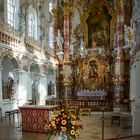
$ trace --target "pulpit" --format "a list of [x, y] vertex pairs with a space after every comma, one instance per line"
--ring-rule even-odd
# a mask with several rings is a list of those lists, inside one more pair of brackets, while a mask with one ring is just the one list
[[22, 126], [22, 131], [27, 132], [34, 132], [45, 133], [44, 126], [47, 122], [48, 123], [52, 111], [58, 107], [56, 106], [43, 106], [27, 105], [29, 106], [25, 106], [19, 107], [21, 112]]

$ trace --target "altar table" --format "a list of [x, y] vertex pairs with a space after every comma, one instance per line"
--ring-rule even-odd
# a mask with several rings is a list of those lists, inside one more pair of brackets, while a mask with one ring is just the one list
[[41, 106], [31, 105], [27, 105], [29, 106], [25, 106], [19, 107], [19, 108], [21, 112], [22, 126], [22, 131], [27, 132], [32, 132], [45, 133], [44, 126], [47, 122], [48, 123], [50, 116], [51, 112], [58, 107], [56, 106]]

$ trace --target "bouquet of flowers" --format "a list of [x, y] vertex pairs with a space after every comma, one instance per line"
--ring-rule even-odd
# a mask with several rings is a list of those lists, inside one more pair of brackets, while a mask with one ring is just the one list
[[80, 119], [76, 116], [68, 111], [61, 110], [60, 112], [56, 113], [53, 114], [48, 124], [45, 125], [45, 129], [48, 135], [48, 140], [50, 139], [51, 135], [60, 135], [61, 133], [62, 137], [66, 135], [68, 140], [75, 139], [76, 139], [77, 136], [79, 136], [79, 129], [83, 127], [82, 126], [79, 122]]

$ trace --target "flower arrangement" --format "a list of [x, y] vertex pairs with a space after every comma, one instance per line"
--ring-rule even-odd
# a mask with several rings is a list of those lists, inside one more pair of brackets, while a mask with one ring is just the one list
[[67, 138], [68, 140], [75, 139], [79, 136], [79, 129], [82, 128], [82, 125], [78, 123], [79, 119], [79, 118], [73, 114], [68, 111], [61, 110], [60, 112], [56, 113], [53, 114], [48, 124], [45, 125], [45, 129], [48, 135], [48, 140], [50, 139], [51, 135], [60, 135], [61, 133], [62, 137], [67, 136]]

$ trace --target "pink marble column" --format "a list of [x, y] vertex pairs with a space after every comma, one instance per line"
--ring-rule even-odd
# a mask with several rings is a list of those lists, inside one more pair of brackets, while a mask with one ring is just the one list
[[65, 93], [64, 97], [66, 100], [66, 105], [67, 103], [67, 99], [71, 97], [71, 87], [70, 89], [72, 79], [71, 74], [71, 61], [69, 59], [69, 55], [70, 39], [70, 7], [69, 2], [68, 0], [64, 2], [63, 12], [64, 16], [63, 26], [64, 32], [63, 30], [64, 38], [64, 59], [63, 63], [64, 79], [64, 83]]
[[70, 3], [66, 2], [64, 4], [64, 10], [63, 8], [64, 16], [64, 28], [63, 26], [64, 32], [64, 61], [69, 61], [69, 53], [70, 39], [70, 31], [69, 24], [70, 26], [69, 21], [70, 23], [69, 16], [69, 12], [70, 14], [69, 8], [69, 4]]
[[125, 16], [124, 7], [124, 0], [118, 0], [117, 3], [117, 15], [116, 32], [117, 40], [116, 44], [117, 43], [116, 47], [117, 53], [115, 61], [115, 73], [114, 77], [115, 91], [114, 100], [114, 104], [120, 104], [123, 99], [123, 94], [124, 86], [123, 88], [124, 78], [124, 53], [122, 47], [123, 49], [124, 41], [124, 20]]
[[117, 47], [122, 48], [124, 44], [124, 19], [125, 15], [124, 6], [124, 0], [119, 0], [118, 4], [117, 15], [117, 26], [116, 30], [117, 36]]

